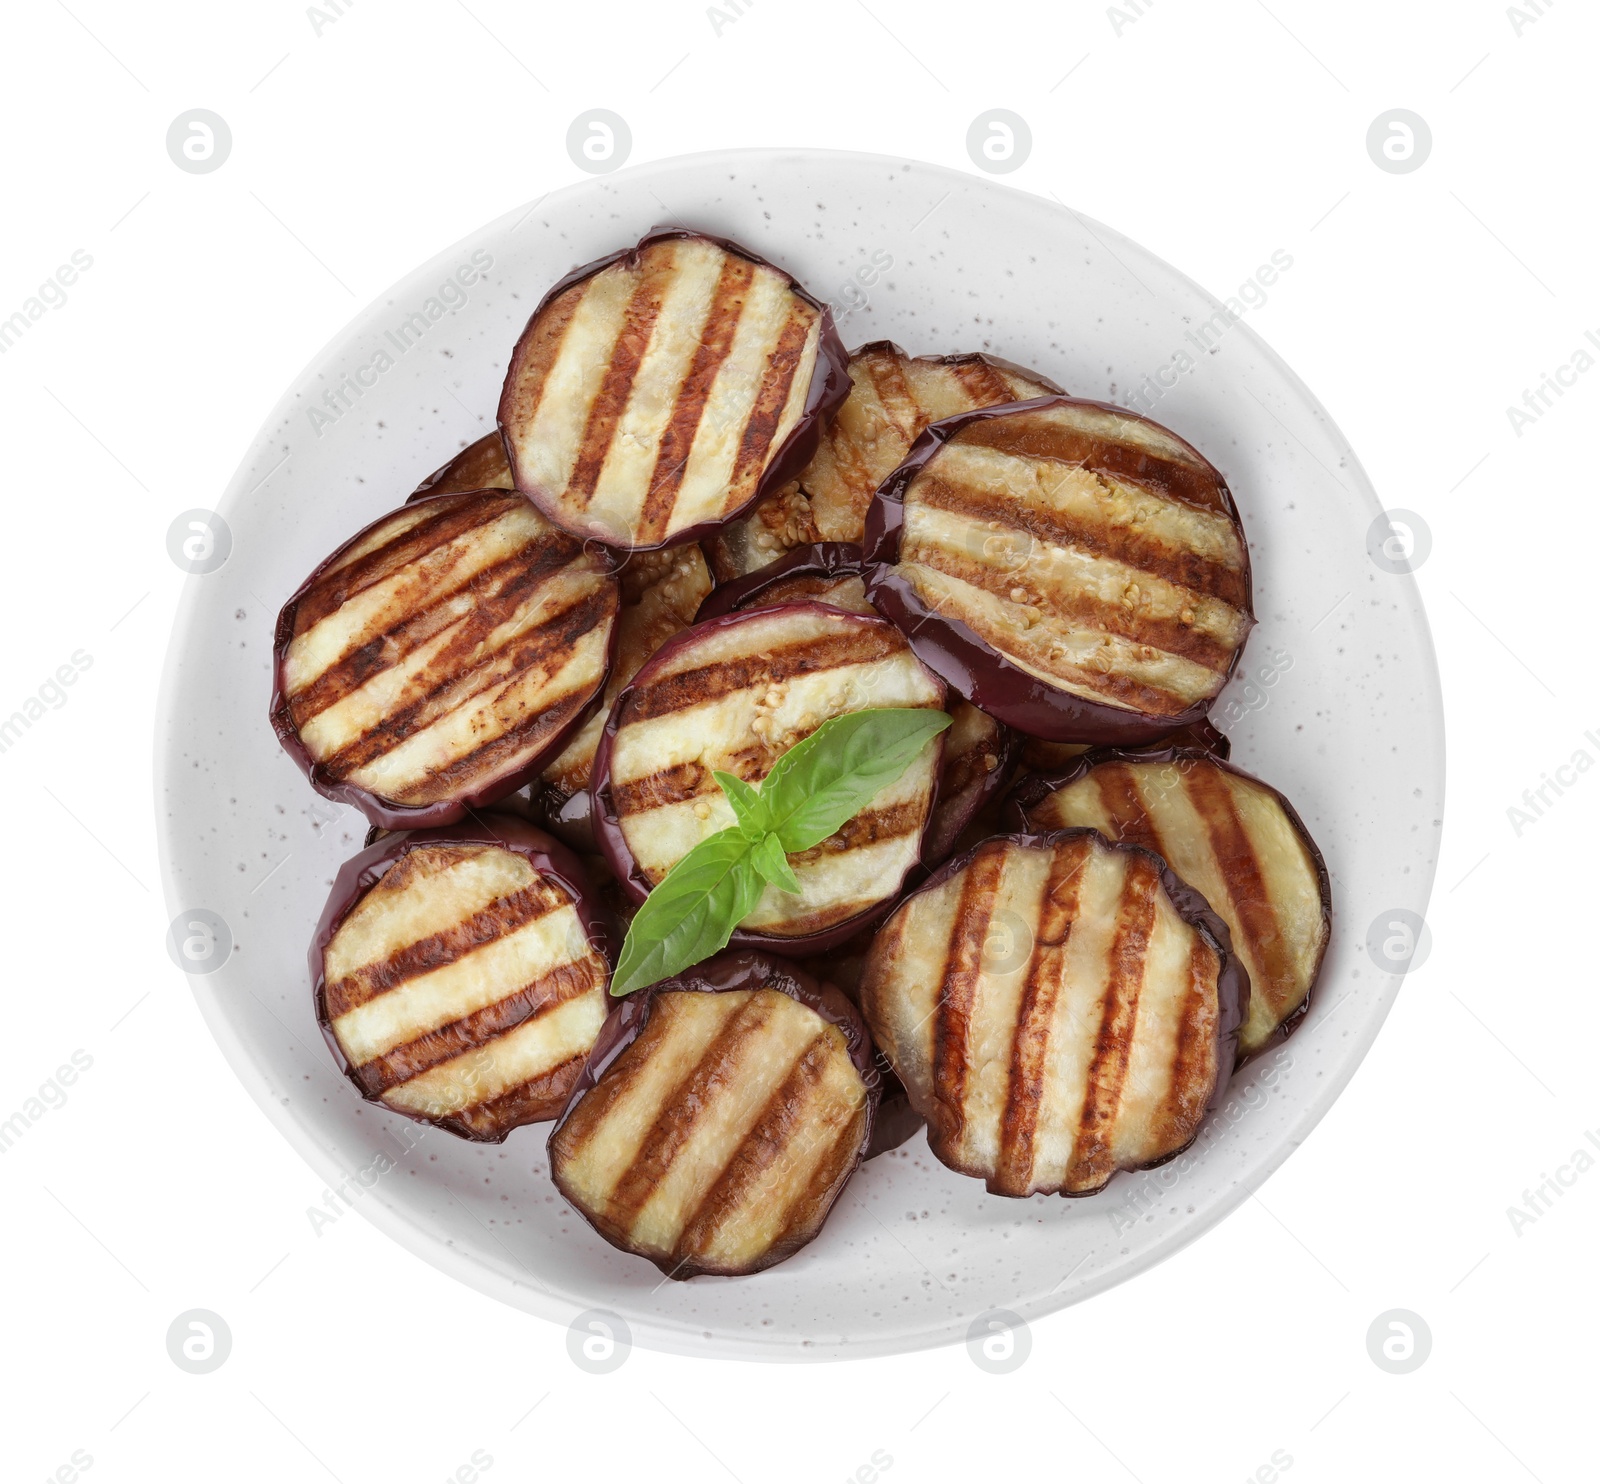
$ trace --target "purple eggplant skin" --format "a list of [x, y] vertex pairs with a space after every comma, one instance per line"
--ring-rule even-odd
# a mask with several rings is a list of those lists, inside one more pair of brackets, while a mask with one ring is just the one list
[[[1020, 731], [1046, 740], [1134, 747], [1206, 719], [1215, 697], [1171, 716], [1155, 717], [1074, 696], [1042, 680], [999, 653], [960, 619], [931, 610], [893, 567], [899, 558], [906, 489], [948, 440], [972, 423], [1065, 405], [1090, 407], [1157, 427], [1169, 438], [1178, 435], [1130, 410], [1107, 403], [1063, 396], [1048, 396], [966, 412], [930, 425], [913, 445], [905, 461], [884, 481], [867, 513], [862, 552], [873, 569], [866, 582], [868, 601], [903, 630], [923, 661], [971, 703]], [[1215, 476], [1225, 512], [1237, 526], [1241, 518], [1221, 473]], [[1246, 593], [1252, 588], [1248, 544], [1242, 543]], [[1230, 660], [1223, 683], [1233, 674], [1246, 647], [1242, 642]], [[1205, 456], [1184, 443], [1203, 463]]]
[[[284, 673], [288, 647], [293, 637], [297, 605], [331, 563], [394, 515], [393, 510], [366, 525], [319, 564], [279, 611], [274, 634], [273, 685], [268, 717], [282, 747], [318, 794], [356, 807], [373, 826], [398, 831], [455, 824], [472, 812], [494, 804], [537, 780], [542, 771], [602, 704], [606, 677], [615, 662], [619, 625], [613, 620], [605, 672], [590, 701], [529, 761], [456, 798], [416, 807], [394, 804], [360, 786], [328, 779], [305, 747], [291, 719]], [[458, 492], [413, 498], [408, 504], [430, 499], [447, 500], [458, 498]]]
[[724, 616], [738, 610], [759, 605], [760, 598], [775, 582], [796, 577], [842, 578], [865, 576], [866, 568], [859, 545], [843, 542], [823, 542], [795, 548], [756, 572], [716, 585], [701, 604], [696, 616], [697, 623]]
[[[607, 1071], [645, 1028], [658, 995], [671, 992], [715, 993], [764, 988], [784, 993], [842, 1031], [851, 1061], [866, 1088], [866, 1114], [860, 1151], [841, 1184], [841, 1190], [867, 1156], [874, 1139], [881, 1091], [876, 1052], [860, 1010], [836, 985], [818, 979], [797, 964], [771, 953], [729, 950], [719, 954], [697, 966], [621, 999], [610, 1012], [564, 1107], [551, 1128], [547, 1148], [553, 1179], [556, 1172], [555, 1141], [582, 1099], [599, 1084]], [[698, 1276], [705, 1270], [686, 1263], [656, 1265], [676, 1281]], [[784, 1260], [799, 1248], [779, 1245], [755, 1272]], [[585, 1215], [575, 1200], [572, 1207]]]
[[[853, 615], [820, 603], [773, 605], [731, 613], [699, 623], [668, 640], [651, 657], [614, 701], [597, 747], [590, 791], [593, 802], [591, 820], [597, 846], [624, 892], [635, 904], [642, 904], [653, 887], [636, 862], [624, 836], [610, 788], [611, 756], [624, 709], [634, 687], [650, 679], [683, 646], [696, 641], [709, 627], [729, 625], [784, 609], [821, 607], [868, 624], [879, 621], [869, 615]], [[825, 952], [878, 925], [895, 909], [902, 897], [898, 891], [867, 910], [816, 934], [789, 937], [736, 930], [730, 940], [730, 946], [774, 954], [810, 956]], [[937, 805], [936, 795], [923, 826], [923, 841]], [[942, 753], [943, 734], [935, 740]]]
[[308, 968], [317, 1022], [336, 1065], [365, 1101], [397, 1116], [444, 1128], [472, 1142], [500, 1143], [511, 1130], [489, 1136], [448, 1120], [441, 1123], [385, 1104], [379, 1094], [366, 1092], [339, 1044], [326, 1011], [324, 952], [346, 919], [366, 895], [409, 851], [423, 845], [494, 845], [524, 856], [536, 871], [559, 882], [570, 892], [591, 946], [613, 968], [621, 942], [615, 919], [604, 907], [584, 866], [570, 850], [522, 818], [487, 810], [476, 821], [445, 827], [407, 830], [385, 835], [345, 862], [336, 875], [308, 951]]
[[[802, 416], [772, 458], [749, 501], [716, 519], [685, 528], [663, 541], [628, 548], [642, 550], [687, 544], [708, 535], [727, 522], [747, 514], [755, 505], [800, 473], [813, 457], [825, 423], [842, 406], [850, 391], [849, 357], [838, 334], [830, 307], [810, 293], [787, 271], [731, 239], [681, 226], [651, 228], [634, 246], [620, 249], [570, 271], [549, 289], [531, 315], [518, 341], [518, 346], [549, 305], [566, 290], [623, 260], [637, 261], [639, 253], [654, 243], [670, 239], [702, 239], [757, 265], [785, 274], [794, 293], [822, 315], [816, 363]], [[514, 483], [517, 478], [516, 463], [506, 425], [519, 360], [515, 349], [510, 357], [496, 421], [508, 453]], [[564, 524], [555, 502], [536, 490], [522, 490], [554, 524]], [[579, 531], [580, 538], [595, 539], [592, 531]]]
[[1030, 811], [1053, 793], [1073, 783], [1098, 765], [1115, 762], [1144, 763], [1169, 763], [1189, 758], [1204, 759], [1274, 796], [1314, 864], [1326, 932], [1322, 951], [1303, 1003], [1287, 1017], [1261, 1046], [1239, 1056], [1235, 1066], [1241, 1066], [1289, 1038], [1309, 1013], [1332, 934], [1332, 886], [1325, 858], [1295, 807], [1279, 790], [1228, 761], [1228, 751], [1217, 751], [1204, 747], [1177, 745], [1156, 749], [1098, 748], [1082, 755], [1068, 768], [1052, 776], [1026, 775], [1018, 779], [1002, 808], [1007, 827], [1024, 832], [1031, 831]]
[[508, 462], [500, 435], [497, 429], [461, 450], [423, 479], [407, 500], [408, 504], [432, 494], [469, 492], [484, 488], [511, 488]]

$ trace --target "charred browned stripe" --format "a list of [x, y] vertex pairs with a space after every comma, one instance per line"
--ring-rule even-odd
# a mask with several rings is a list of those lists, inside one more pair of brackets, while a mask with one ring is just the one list
[[1191, 463], [1166, 458], [1132, 444], [1070, 428], [1041, 416], [1024, 419], [992, 419], [975, 422], [963, 429], [954, 441], [993, 448], [1007, 453], [1083, 466], [1199, 509], [1217, 512], [1225, 510], [1217, 478], [1211, 471]]
[[[1082, 628], [1113, 635], [1187, 659], [1217, 672], [1219, 680], [1234, 652], [1233, 647], [1175, 619], [1149, 617], [1136, 609], [1108, 602], [1081, 591], [1038, 593], [1027, 590], [1024, 574], [1008, 572], [974, 557], [967, 557], [943, 548], [919, 543], [906, 552], [906, 559], [919, 562], [985, 591], [1009, 603], [1035, 603], [1052, 616]], [[1026, 595], [1020, 600], [1010, 597], [1020, 586]], [[1108, 682], [1116, 677], [1098, 677]]]
[[[358, 1078], [364, 1090], [372, 1094], [384, 1093], [439, 1065], [485, 1047], [487, 1043], [597, 987], [605, 976], [598, 956], [587, 952], [580, 960], [563, 965], [543, 977], [470, 1014], [418, 1036], [358, 1068]], [[465, 1107], [484, 1101], [481, 1096]]]
[[1108, 954], [1108, 983], [1102, 1003], [1101, 1019], [1087, 1075], [1086, 1090], [1073, 1152], [1063, 1185], [1072, 1190], [1093, 1189], [1110, 1177], [1114, 1167], [1112, 1137], [1128, 1065], [1158, 895], [1162, 888], [1156, 863], [1143, 856], [1130, 856], [1116, 912], [1116, 924]]
[[797, 1060], [781, 1084], [774, 1088], [759, 1118], [740, 1143], [726, 1167], [707, 1187], [684, 1225], [675, 1251], [680, 1255], [704, 1252], [715, 1240], [723, 1226], [744, 1214], [750, 1195], [760, 1179], [781, 1162], [794, 1157], [797, 1141], [802, 1143], [808, 1130], [801, 1121], [805, 1106], [826, 1070], [832, 1044], [826, 1034], [819, 1033]]
[[774, 583], [763, 592], [760, 601], [762, 605], [786, 602], [813, 600], [833, 603], [842, 607], [854, 597], [850, 590], [853, 584], [859, 590], [861, 580], [857, 578], [840, 578], [812, 575], [794, 577]]
[[581, 509], [592, 496], [619, 422], [630, 400], [632, 389], [666, 295], [676, 273], [675, 256], [669, 243], [666, 250], [646, 255], [624, 313], [622, 326], [611, 352], [600, 386], [591, 406], [563, 499]]
[[[686, 1075], [669, 1094], [640, 1154], [618, 1181], [606, 1203], [609, 1217], [626, 1225], [636, 1217], [691, 1138], [699, 1122], [723, 1096], [737, 1074], [741, 1053], [763, 1035], [773, 1012], [768, 998], [757, 994], [729, 1016]], [[701, 1173], [708, 1182], [720, 1173], [708, 1170]]]
[[687, 374], [677, 396], [667, 425], [659, 441], [650, 483], [639, 516], [640, 539], [659, 539], [669, 521], [711, 390], [731, 348], [756, 266], [747, 259], [730, 254], [724, 260], [707, 318]]
[[410, 980], [444, 966], [515, 931], [571, 902], [571, 895], [553, 881], [543, 879], [495, 901], [469, 917], [440, 932], [418, 940], [327, 985], [324, 994], [326, 1015], [333, 1020]]
[[718, 786], [708, 767], [699, 762], [689, 762], [666, 768], [630, 782], [613, 782], [611, 786], [613, 805], [618, 815], [623, 818], [689, 800], [718, 790]]
[[501, 420], [501, 426], [513, 428], [530, 424], [539, 406], [549, 374], [560, 356], [567, 334], [593, 280], [585, 280], [572, 286], [534, 318], [514, 366], [515, 380], [511, 401]]
[[789, 856], [791, 865], [806, 865], [830, 856], [870, 846], [920, 831], [927, 816], [928, 800], [924, 799], [906, 801], [882, 808], [863, 810], [846, 822], [837, 832], [815, 846]]
[[624, 724], [647, 720], [698, 705], [710, 703], [747, 688], [772, 685], [825, 670], [882, 660], [895, 652], [893, 643], [878, 626], [853, 623], [845, 631], [825, 632], [811, 640], [765, 653], [741, 656], [664, 677], [631, 692], [623, 718]]
[[[485, 692], [504, 685], [528, 671], [547, 666], [552, 658], [570, 649], [586, 633], [615, 616], [616, 592], [609, 584], [582, 595], [577, 602], [509, 642], [491, 656], [483, 656], [464, 643], [453, 640], [417, 682], [417, 699], [386, 714], [377, 724], [321, 762], [326, 777], [338, 779], [384, 755], [414, 735], [438, 723]], [[592, 691], [579, 696], [580, 706]]]
[[980, 408], [1012, 401], [1015, 397], [1010, 382], [986, 361], [974, 357], [955, 364], [951, 369], [970, 399], [973, 408]]
[[437, 494], [474, 491], [486, 488], [511, 488], [508, 464], [503, 443], [497, 431], [478, 440], [464, 449], [441, 469], [434, 481], [425, 486], [428, 493]]
[[1205, 828], [1210, 847], [1222, 876], [1233, 916], [1245, 941], [1235, 947], [1247, 951], [1261, 975], [1252, 975], [1252, 994], [1260, 994], [1278, 1017], [1299, 1000], [1293, 959], [1279, 924], [1269, 888], [1250, 837], [1238, 813], [1230, 786], [1220, 770], [1206, 765], [1192, 765], [1184, 771], [1184, 787]]
[[[862, 518], [875, 492], [879, 481], [867, 464], [864, 453], [844, 427], [842, 419], [836, 417], [824, 432], [823, 437], [829, 449], [837, 476], [848, 491], [850, 507], [856, 519]], [[807, 486], [807, 476], [816, 466], [816, 460], [800, 477], [803, 488]]]
[[899, 434], [907, 448], [928, 424], [927, 414], [916, 398], [905, 375], [900, 357], [891, 354], [866, 357], [861, 364], [866, 378], [873, 388], [889, 423]]
[[1006, 1101], [1001, 1122], [999, 1160], [990, 1186], [995, 1192], [1021, 1196], [1027, 1194], [1034, 1162], [1037, 1128], [1042, 1106], [1051, 1030], [1061, 989], [1062, 963], [1071, 928], [1079, 914], [1082, 874], [1094, 846], [1086, 836], [1056, 847], [1040, 904], [1036, 937], [1018, 1007], [1010, 1057]]
[[553, 1139], [550, 1151], [552, 1170], [573, 1157], [608, 1121], [615, 1107], [631, 1091], [638, 1071], [672, 1035], [678, 1018], [674, 1010], [675, 996], [668, 994], [659, 998], [652, 1007], [650, 1018], [639, 1034], [606, 1069], [598, 1082], [584, 1095]]
[[777, 428], [790, 395], [790, 388], [803, 355], [815, 318], [815, 312], [796, 301], [765, 367], [762, 381], [749, 416], [745, 423], [729, 483], [730, 499], [742, 503], [753, 491], [766, 467]]
[[1094, 769], [1091, 776], [1103, 807], [1113, 826], [1113, 838], [1120, 842], [1138, 845], [1164, 857], [1166, 853], [1158, 826], [1144, 807], [1133, 770], [1124, 763], [1106, 763]]
[[1217, 955], [1199, 935], [1195, 933], [1190, 959], [1190, 981], [1181, 1014], [1169, 1088], [1163, 1109], [1160, 1146], [1173, 1149], [1193, 1135], [1199, 1124], [1215, 1084], [1219, 961]]
[[964, 1135], [969, 1036], [986, 942], [1008, 851], [1002, 842], [981, 847], [966, 868], [947, 949], [935, 1014], [932, 1089], [934, 1101], [929, 1130], [947, 1150], [958, 1150]]
[[952, 483], [931, 470], [917, 480], [914, 491], [915, 501], [983, 523], [994, 522], [1055, 546], [1072, 548], [1097, 557], [1114, 560], [1200, 594], [1208, 595], [1239, 609], [1248, 597], [1244, 573], [1186, 548], [1177, 548], [1126, 527], [1086, 523], [1059, 512], [1021, 503], [1005, 496]]
[[[425, 607], [408, 612], [406, 618], [340, 659], [292, 696], [290, 716], [298, 727], [349, 695], [378, 673], [401, 665], [415, 650], [452, 625], [461, 625], [456, 638], [429, 667], [429, 674], [437, 674], [447, 655], [458, 655], [464, 644], [473, 645], [511, 616], [535, 589], [581, 554], [578, 545], [562, 539], [524, 547], [502, 561], [437, 592]], [[470, 587], [476, 600], [467, 616], [452, 610], [452, 604]], [[418, 676], [414, 683], [427, 684], [426, 677]]]
[[996, 734], [989, 732], [974, 738], [963, 750], [956, 752], [947, 747], [942, 763], [939, 783], [941, 800], [960, 794], [992, 774], [991, 759], [998, 767], [998, 753], [996, 749]]
[[466, 1110], [444, 1121], [448, 1124], [458, 1124], [481, 1136], [495, 1136], [516, 1127], [553, 1118], [561, 1111], [586, 1060], [586, 1055], [577, 1055], [542, 1075], [508, 1090], [499, 1097]]
[[392, 540], [319, 580], [301, 599], [295, 611], [294, 635], [301, 635], [361, 593], [410, 564], [424, 562], [430, 554], [470, 531], [487, 526], [519, 506], [519, 496], [501, 496], [480, 500], [468, 498], [439, 509]]

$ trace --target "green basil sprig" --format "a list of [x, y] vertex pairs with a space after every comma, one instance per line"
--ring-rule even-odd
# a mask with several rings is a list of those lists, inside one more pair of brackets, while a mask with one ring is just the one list
[[801, 889], [786, 856], [813, 847], [828, 838], [901, 774], [952, 720], [945, 712], [921, 708], [879, 708], [832, 717], [778, 759], [759, 789], [724, 771], [713, 774], [734, 811], [736, 824], [701, 841], [666, 874], [632, 919], [612, 980], [611, 994], [623, 996], [701, 962], [726, 946], [739, 922], [748, 915], [769, 883], [790, 894]]

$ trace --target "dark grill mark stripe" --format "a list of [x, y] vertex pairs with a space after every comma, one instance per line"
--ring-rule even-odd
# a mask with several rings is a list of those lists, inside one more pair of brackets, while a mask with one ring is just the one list
[[586, 1055], [577, 1055], [546, 1073], [508, 1090], [499, 1097], [465, 1110], [454, 1117], [443, 1120], [447, 1125], [458, 1124], [482, 1136], [491, 1136], [516, 1127], [553, 1118], [561, 1111], [586, 1060]]
[[639, 529], [644, 539], [659, 539], [670, 519], [712, 388], [732, 346], [754, 276], [755, 264], [731, 254], [725, 259], [714, 293], [707, 320], [665, 430], [659, 441], [655, 463], [640, 514]]
[[766, 467], [773, 441], [816, 318], [814, 311], [796, 301], [767, 360], [761, 385], [744, 427], [729, 483], [729, 494], [724, 507], [745, 503]]
[[880, 808], [863, 810], [849, 820], [836, 832], [817, 845], [788, 856], [792, 866], [807, 865], [828, 857], [878, 844], [920, 831], [927, 815], [929, 799], [925, 796]]
[[[836, 417], [822, 435], [832, 459], [837, 479], [844, 488], [845, 501], [857, 522], [861, 519], [879, 483], [868, 464], [865, 453], [844, 427], [842, 417]], [[807, 484], [807, 476], [817, 473], [819, 463], [815, 460], [801, 476], [802, 487], [814, 494]]]
[[328, 574], [303, 596], [296, 609], [293, 632], [297, 638], [356, 597], [407, 566], [424, 563], [431, 555], [436, 563], [443, 561], [442, 550], [466, 534], [487, 527], [520, 506], [520, 496], [496, 496], [479, 499], [467, 498], [445, 506], [348, 565]]
[[1125, 764], [1109, 763], [1094, 770], [1091, 775], [1092, 785], [1098, 792], [1101, 803], [1113, 826], [1113, 836], [1117, 841], [1141, 846], [1165, 858], [1167, 854], [1157, 821], [1146, 811], [1133, 768]]
[[440, 932], [415, 941], [325, 986], [325, 1013], [333, 1020], [410, 980], [447, 965], [514, 932], [571, 902], [571, 895], [553, 881], [542, 879], [495, 901], [469, 917]]
[[560, 357], [567, 335], [591, 284], [592, 280], [574, 285], [544, 311], [533, 328], [533, 338], [526, 353], [517, 360], [518, 378], [501, 424], [515, 446], [518, 431], [528, 429], [537, 412], [551, 371]]
[[[560, 966], [534, 982], [509, 992], [504, 998], [434, 1030], [420, 1034], [360, 1067], [358, 1077], [365, 1092], [381, 1095], [435, 1067], [477, 1050], [486, 1051], [490, 1042], [598, 987], [605, 980], [603, 967], [595, 954], [587, 953], [580, 959]], [[462, 1106], [474, 1106], [486, 1099], [480, 1098]]]
[[[762, 1037], [772, 1016], [772, 1005], [758, 992], [727, 1017], [678, 1085], [669, 1093], [639, 1155], [618, 1180], [606, 1204], [611, 1219], [631, 1226], [688, 1142], [699, 1123], [727, 1093], [738, 1070], [741, 1054]], [[705, 1171], [703, 1178], [714, 1178], [713, 1172]]]
[[743, 689], [771, 686], [798, 677], [845, 666], [866, 664], [892, 657], [900, 647], [881, 627], [853, 622], [844, 631], [823, 629], [812, 639], [765, 653], [744, 655], [668, 675], [630, 693], [622, 720], [627, 725], [716, 701]]
[[1116, 926], [1108, 954], [1109, 974], [1094, 1051], [1090, 1062], [1078, 1131], [1064, 1184], [1069, 1189], [1092, 1189], [1104, 1183], [1116, 1168], [1111, 1143], [1128, 1066], [1160, 885], [1156, 864], [1143, 857], [1129, 857], [1118, 905]]
[[957, 1151], [965, 1137], [968, 1049], [984, 950], [1008, 851], [1002, 843], [980, 848], [966, 869], [952, 923], [943, 976], [936, 1005], [932, 1081], [934, 1103], [929, 1121], [930, 1133], [946, 1150]]
[[957, 363], [951, 368], [975, 409], [1009, 402], [1016, 399], [1010, 382], [986, 362], [975, 358]]
[[[644, 1028], [580, 1101], [555, 1138], [550, 1152], [552, 1169], [571, 1160], [604, 1129], [616, 1108], [635, 1086], [641, 1071], [659, 1048], [673, 1036], [678, 1019], [675, 1009], [676, 997], [668, 993], [658, 999]], [[612, 1222], [610, 1229], [621, 1232]]]
[[1089, 837], [1082, 837], [1055, 848], [1040, 905], [1035, 941], [1019, 1003], [1012, 1043], [1006, 1100], [1001, 1120], [999, 1160], [989, 1187], [996, 1192], [1020, 1196], [1028, 1193], [1035, 1156], [1035, 1143], [1044, 1094], [1045, 1069], [1050, 1049], [1050, 1035], [1061, 990], [1065, 953], [1072, 926], [1080, 913], [1081, 877], [1094, 848]]
[[948, 481], [933, 470], [919, 477], [910, 493], [911, 501], [977, 521], [994, 522], [1043, 542], [1118, 562], [1195, 593], [1210, 596], [1237, 609], [1242, 608], [1248, 596], [1243, 572], [1193, 551], [1111, 524], [1091, 524], [1059, 512]]
[[613, 344], [602, 380], [590, 409], [563, 499], [581, 510], [588, 504], [612, 444], [616, 429], [630, 399], [635, 381], [667, 293], [676, 275], [676, 256], [669, 243], [666, 251], [645, 255], [637, 281], [625, 309], [617, 340]]
[[862, 363], [865, 376], [874, 391], [889, 425], [897, 431], [906, 449], [928, 424], [928, 415], [912, 391], [899, 356], [873, 356]]
[[1182, 1008], [1169, 1088], [1158, 1131], [1162, 1149], [1174, 1149], [1192, 1137], [1203, 1117], [1216, 1074], [1216, 1041], [1219, 962], [1216, 954], [1197, 933], [1191, 949], [1189, 984]]
[[1111, 436], [1084, 432], [1041, 414], [1034, 417], [982, 421], [970, 424], [957, 435], [958, 442], [994, 448], [1006, 453], [1082, 466], [1198, 509], [1216, 512], [1225, 511], [1218, 481], [1211, 470], [1144, 450], [1132, 444], [1111, 441]]

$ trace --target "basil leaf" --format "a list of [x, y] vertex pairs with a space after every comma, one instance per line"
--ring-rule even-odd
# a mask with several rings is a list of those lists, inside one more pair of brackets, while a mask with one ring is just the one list
[[863, 808], [879, 791], [896, 780], [934, 737], [952, 724], [944, 711], [921, 708], [883, 708], [854, 712], [829, 719], [779, 759], [762, 784], [761, 795], [768, 829], [776, 833], [786, 853], [807, 849], [827, 838]]
[[768, 830], [765, 808], [761, 794], [747, 782], [730, 773], [716, 770], [713, 775], [733, 809], [740, 830], [750, 839], [757, 839]]
[[801, 886], [788, 862], [778, 836], [772, 832], [762, 835], [751, 853], [751, 863], [754, 869], [765, 881], [788, 893], [799, 895]]
[[612, 978], [611, 995], [622, 996], [702, 962], [726, 946], [736, 925], [753, 909], [763, 890], [763, 880], [750, 861], [755, 845], [735, 826], [707, 837], [686, 854], [651, 892], [631, 922]]

